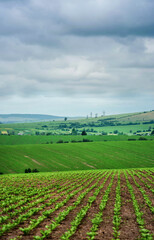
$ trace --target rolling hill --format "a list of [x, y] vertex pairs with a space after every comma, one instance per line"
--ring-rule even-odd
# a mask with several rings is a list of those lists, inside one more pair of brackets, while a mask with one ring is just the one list
[[137, 141], [133, 142], [125, 141], [113, 141], [109, 142], [102, 142], [80, 143], [55, 144], [15, 145], [0, 145], [0, 172], [7, 173], [23, 173], [25, 169], [29, 168], [33, 169], [37, 169], [42, 172], [59, 171], [79, 170], [92, 169], [112, 169], [133, 168], [154, 167], [154, 141]]
[[0, 114], [0, 122], [3, 123], [17, 123], [34, 122], [49, 121], [58, 120], [62, 120], [65, 118], [63, 117], [55, 116], [51, 115], [35, 114]]

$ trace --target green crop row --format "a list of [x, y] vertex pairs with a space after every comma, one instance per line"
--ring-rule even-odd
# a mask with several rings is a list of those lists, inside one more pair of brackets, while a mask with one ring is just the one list
[[141, 235], [141, 239], [143, 240], [147, 239], [148, 240], [153, 240], [153, 238], [152, 234], [150, 234], [149, 230], [145, 228], [145, 224], [143, 216], [142, 218], [143, 213], [140, 209], [140, 207], [136, 199], [133, 188], [130, 183], [128, 179], [128, 177], [126, 173], [127, 172], [124, 172], [127, 184], [127, 186], [129, 190], [133, 204], [134, 209], [136, 216], [137, 223], [139, 224], [140, 231]]

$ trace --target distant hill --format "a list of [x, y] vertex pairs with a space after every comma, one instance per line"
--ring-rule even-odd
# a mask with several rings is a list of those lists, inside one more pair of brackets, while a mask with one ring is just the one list
[[[112, 115], [100, 116], [96, 118], [96, 117], [90, 118], [92, 117], [87, 118], [83, 117], [67, 117], [68, 120], [75, 120], [80, 123], [84, 123], [87, 124], [95, 122], [96, 124], [96, 122], [100, 123], [102, 121], [115, 122], [126, 123], [124, 124], [131, 122], [135, 123], [136, 122], [147, 122], [152, 123], [149, 121], [154, 121], [154, 110], [150, 111], [140, 112], [132, 113], [118, 114]], [[52, 121], [55, 120], [64, 121], [64, 120], [66, 116], [64, 117], [50, 115], [38, 114], [0, 114], [0, 123], [25, 123]]]
[[64, 120], [64, 117], [55, 116], [51, 115], [35, 114], [0, 114], [0, 122], [3, 123], [17, 123], [34, 122], [50, 121], [57, 120]]

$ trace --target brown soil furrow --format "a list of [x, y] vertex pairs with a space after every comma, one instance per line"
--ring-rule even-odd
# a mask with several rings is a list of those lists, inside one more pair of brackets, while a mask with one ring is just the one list
[[[96, 201], [94, 201], [91, 207], [88, 211], [82, 222], [79, 226], [75, 234], [69, 239], [84, 239], [86, 238], [86, 234], [88, 228], [89, 230], [91, 226], [91, 222], [90, 220], [95, 213], [96, 213], [98, 208], [99, 208], [100, 200], [102, 197], [102, 195], [107, 187], [111, 179], [111, 175], [106, 182], [103, 188], [99, 194], [98, 195]], [[84, 202], [84, 204], [80, 205], [72, 211], [57, 229], [56, 232], [55, 230], [51, 236], [52, 238], [50, 239], [60, 239], [60, 238], [71, 226], [71, 222], [76, 216], [80, 209], [87, 204], [87, 200], [89, 196], [87, 196]], [[103, 179], [99, 182], [98, 186], [99, 186], [104, 183], [104, 179]], [[94, 189], [93, 193], [95, 191]]]
[[[139, 174], [141, 178], [142, 180], [143, 178], [143, 182], [144, 181], [150, 185], [151, 186], [153, 186], [152, 182], [151, 184], [150, 181], [147, 180], [146, 177], [143, 176]], [[135, 174], [135, 176], [136, 176], [136, 175]], [[148, 177], [149, 179], [149, 176]]]
[[140, 209], [143, 213], [142, 219], [143, 218], [145, 222], [145, 228], [149, 230], [150, 232], [150, 233], [154, 234], [153, 221], [153, 217], [150, 210], [145, 201], [142, 194], [135, 184], [132, 178], [130, 176], [129, 181], [131, 184], [134, 190], [135, 197], [140, 207]]
[[[146, 178], [147, 177], [145, 177], [141, 175], [140, 174], [141, 179], [147, 183], [149, 186], [153, 187], [154, 185], [154, 184], [150, 183]], [[144, 184], [145, 189], [149, 189], [145, 186]], [[139, 180], [139, 177], [135, 175], [133, 176], [136, 176]], [[142, 182], [141, 180], [139, 181]]]
[[136, 220], [136, 216], [134, 212], [134, 208], [133, 205], [129, 191], [127, 187], [126, 180], [124, 175], [122, 172], [121, 177], [121, 204], [122, 202], [121, 211], [121, 222], [119, 232], [120, 230], [120, 240], [134, 240], [138, 239], [139, 236], [140, 238], [139, 228]]
[[[154, 181], [153, 177], [150, 175], [149, 175], [146, 173], [140, 172], [146, 175], [149, 180]], [[142, 177], [144, 177], [147, 178], [141, 174], [140, 173], [139, 171], [138, 174]], [[149, 181], [147, 180], [147, 182], [151, 182]]]
[[[109, 239], [111, 240], [113, 235], [113, 223], [114, 208], [116, 192], [117, 180], [118, 178], [116, 173], [114, 179], [109, 196], [105, 209], [103, 211], [102, 217], [102, 221], [99, 226], [97, 235], [96, 235], [95, 239], [103, 239], [107, 240]], [[102, 200], [102, 195], [101, 198], [100, 200]]]
[[[2, 235], [2, 240], [4, 240], [9, 239], [18, 236], [20, 236], [22, 240], [23, 239], [26, 240], [24, 239], [30, 240], [28, 239], [33, 239], [33, 236], [39, 234], [41, 229], [45, 229], [45, 226], [49, 224], [51, 224], [51, 219], [53, 219], [57, 216], [59, 212], [64, 210], [67, 206], [75, 201], [76, 201], [77, 197], [85, 190], [83, 190], [81, 191], [68, 201], [68, 203], [56, 211], [47, 218], [42, 222], [39, 225], [39, 226], [31, 231], [28, 236], [23, 235], [23, 232], [19, 229], [20, 227], [24, 228], [28, 226], [30, 222], [30, 219], [27, 220], [20, 224], [15, 228], [13, 229], [8, 233], [3, 236]], [[56, 203], [60, 202], [66, 198], [66, 195], [64, 195], [59, 199], [57, 200], [55, 204], [48, 207], [46, 207], [41, 211], [40, 211], [31, 217], [31, 219], [37, 218], [42, 215], [42, 213], [43, 211], [51, 209], [51, 206], [53, 209]], [[98, 179], [96, 179], [92, 181], [88, 187], [92, 186], [97, 180]], [[73, 192], [77, 190], [78, 188], [73, 191]], [[87, 184], [87, 182], [83, 184]]]
[[152, 203], [152, 205], [154, 205], [154, 201], [153, 194], [148, 188], [147, 189], [143, 182], [141, 182], [139, 178], [135, 175], [134, 176], [134, 177], [136, 181], [145, 191], [146, 195], [148, 195], [148, 196]]

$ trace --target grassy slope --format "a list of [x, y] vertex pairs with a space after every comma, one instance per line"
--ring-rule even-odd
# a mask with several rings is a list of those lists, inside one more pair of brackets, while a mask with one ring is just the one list
[[123, 141], [119, 142], [113, 141], [111, 142], [104, 142], [82, 143], [56, 144], [51, 145], [47, 144], [39, 145], [24, 145], [4, 146], [0, 146], [0, 172], [7, 173], [20, 173], [24, 172], [24, 169], [29, 167], [32, 168], [37, 168], [38, 170], [47, 172], [52, 171], [80, 170], [87, 169], [114, 169], [145, 167], [154, 167], [154, 141], [137, 141], [133, 142]]
[[103, 117], [84, 119], [71, 120], [63, 121], [53, 121], [45, 122], [27, 123], [23, 123], [5, 124], [0, 124], [0, 130], [6, 129], [11, 130], [15, 129], [19, 130], [28, 129], [32, 129], [35, 131], [37, 131], [37, 127], [40, 128], [41, 128], [42, 125], [48, 125], [50, 129], [50, 127], [56, 128], [60, 123], [64, 123], [69, 125], [69, 123], [76, 122], [88, 124], [92, 122], [96, 122], [99, 120], [103, 120], [111, 118], [114, 118], [114, 120], [111, 120], [111, 122], [116, 120], [118, 122], [127, 124], [125, 123], [130, 122], [138, 122], [143, 123], [141, 122], [147, 121], [154, 120], [154, 111], [150, 112], [138, 113], [116, 114], [118, 115], [110, 115]]

